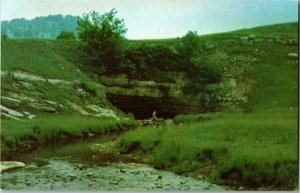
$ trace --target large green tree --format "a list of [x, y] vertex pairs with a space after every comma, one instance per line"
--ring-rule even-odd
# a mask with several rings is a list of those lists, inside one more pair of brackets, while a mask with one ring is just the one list
[[180, 56], [179, 60], [181, 60], [182, 67], [181, 65], [180, 68], [184, 70], [185, 70], [188, 68], [190, 68], [191, 59], [196, 56], [199, 52], [200, 46], [199, 37], [197, 33], [198, 32], [188, 31], [179, 41], [176, 47], [176, 49], [178, 53]]
[[117, 72], [122, 59], [122, 45], [125, 39], [124, 36], [127, 30], [124, 24], [124, 20], [116, 17], [117, 12], [114, 8], [111, 11], [103, 14], [102, 15], [94, 11], [83, 15], [77, 22], [78, 26], [78, 35], [80, 39], [84, 42], [86, 51], [92, 58], [95, 64], [108, 73], [112, 73]]

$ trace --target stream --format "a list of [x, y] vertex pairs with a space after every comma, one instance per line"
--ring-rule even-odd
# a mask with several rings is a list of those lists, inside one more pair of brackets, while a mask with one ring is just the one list
[[106, 137], [97, 138], [90, 140], [83, 140], [65, 145], [59, 145], [44, 147], [37, 150], [31, 153], [14, 155], [12, 159], [16, 161], [22, 161], [27, 165], [23, 168], [8, 171], [1, 174], [1, 189], [12, 190], [105, 190], [191, 190], [195, 191], [206, 190], [225, 190], [224, 187], [210, 183], [206, 181], [202, 181], [189, 177], [180, 176], [168, 171], [159, 170], [155, 169], [148, 165], [133, 163], [134, 161], [129, 157], [118, 154], [115, 148], [116, 136], [104, 136]]

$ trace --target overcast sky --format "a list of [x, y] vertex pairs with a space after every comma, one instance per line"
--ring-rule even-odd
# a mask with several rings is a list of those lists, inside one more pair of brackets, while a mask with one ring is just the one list
[[298, 20], [298, 0], [1, 0], [1, 20], [9, 20], [23, 17], [29, 19], [39, 16], [46, 16], [52, 14], [69, 14], [79, 16], [86, 12], [93, 10], [103, 13], [109, 11], [113, 8], [117, 9], [119, 18], [123, 18], [128, 29], [126, 37], [132, 39], [155, 38], [161, 38], [182, 36], [189, 30], [196, 31], [200, 34], [204, 34], [231, 30], [262, 25], [294, 21]]

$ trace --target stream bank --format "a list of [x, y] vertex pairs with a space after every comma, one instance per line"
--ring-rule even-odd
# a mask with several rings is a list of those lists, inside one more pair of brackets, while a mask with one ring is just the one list
[[25, 167], [17, 170], [12, 170], [2, 174], [2, 179], [1, 188], [7, 190], [93, 190], [186, 190], [225, 190], [225, 188], [208, 182], [194, 179], [190, 177], [180, 176], [168, 171], [158, 170], [144, 164], [137, 164], [129, 157], [119, 155], [114, 149], [116, 141], [116, 136], [112, 135], [99, 138], [95, 138], [91, 140], [83, 140], [65, 145], [60, 145], [45, 147], [39, 149], [27, 155], [21, 154], [15, 155], [14, 159], [27, 163]]

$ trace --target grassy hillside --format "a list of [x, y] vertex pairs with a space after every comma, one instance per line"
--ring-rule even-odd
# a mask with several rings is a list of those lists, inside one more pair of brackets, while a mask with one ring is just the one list
[[86, 75], [78, 70], [78, 65], [85, 62], [85, 57], [78, 47], [78, 42], [74, 41], [62, 41], [50, 40], [22, 39], [13, 39], [8, 41], [2, 41], [2, 65], [1, 69], [9, 71], [21, 70], [23, 71], [41, 75], [45, 76], [49, 78], [55, 78], [68, 80], [77, 79], [87, 80]]
[[[130, 153], [151, 164], [158, 168], [171, 170], [175, 172], [201, 178], [206, 178], [217, 183], [230, 185], [238, 187], [243, 185], [247, 189], [256, 189], [261, 188], [275, 190], [281, 189], [290, 190], [297, 188], [298, 184], [298, 145], [297, 141], [298, 89], [298, 59], [289, 57], [289, 53], [298, 53], [297, 23], [288, 23], [240, 30], [225, 33], [205, 35], [198, 37], [202, 47], [199, 57], [210, 63], [219, 63], [225, 71], [224, 79], [236, 81], [235, 93], [242, 94], [247, 98], [247, 102], [240, 106], [235, 106], [217, 113], [202, 115], [181, 115], [174, 118], [176, 124], [168, 124], [156, 127], [152, 126], [138, 129], [126, 133], [120, 137], [120, 150], [124, 153]], [[48, 78], [84, 82], [69, 90], [50, 86], [46, 84], [34, 83], [41, 93], [48, 99], [67, 105], [66, 99], [83, 107], [87, 102], [100, 104], [99, 99], [105, 100], [103, 87], [95, 85], [98, 81], [97, 69], [88, 65], [88, 59], [79, 48], [79, 43], [74, 41], [32, 40], [10, 40], [2, 42], [2, 70], [9, 71], [21, 71]], [[58, 125], [49, 125], [31, 120], [23, 124], [18, 124], [14, 121], [4, 121], [1, 125], [5, 135], [10, 137], [6, 146], [16, 146], [18, 140], [27, 139], [27, 134], [31, 137], [36, 135], [32, 129], [36, 126], [48, 129], [50, 133], [59, 134]], [[64, 127], [66, 132], [78, 135], [86, 131], [94, 131], [89, 128], [97, 126], [96, 131], [101, 131], [117, 124], [104, 121], [102, 127], [101, 120], [58, 118], [49, 116], [49, 120], [65, 121]], [[3, 78], [2, 83], [2, 95], [11, 92], [24, 93], [18, 82]], [[128, 43], [141, 44], [158, 44], [173, 45], [178, 39], [166, 39], [164, 40], [133, 40]], [[77, 88], [84, 89], [88, 93], [88, 97], [80, 97], [74, 94]], [[12, 127], [24, 129], [25, 134], [20, 137], [19, 133], [10, 132]], [[76, 120], [81, 127], [70, 128], [69, 125], [77, 125]], [[42, 117], [41, 121], [47, 123], [46, 118]], [[107, 101], [101, 104], [108, 107]]]
[[[72, 140], [76, 138], [81, 138], [88, 133], [98, 134], [104, 133], [112, 129], [121, 129], [134, 124], [131, 119], [125, 120], [116, 120], [116, 117], [106, 117], [110, 112], [114, 116], [117, 112], [115, 108], [106, 99], [103, 86], [87, 71], [81, 71], [80, 69], [88, 69], [88, 60], [81, 50], [77, 41], [33, 40], [14, 39], [1, 42], [2, 57], [1, 66], [1, 104], [10, 109], [22, 114], [22, 117], [4, 120], [1, 121], [1, 153], [8, 156], [10, 152], [28, 150], [57, 141]], [[106, 113], [98, 116], [87, 108], [88, 105], [92, 105]], [[121, 119], [123, 115], [118, 115]], [[22, 120], [13, 120], [18, 118]], [[1, 114], [2, 119], [5, 117]]]
[[[297, 35], [298, 23], [288, 23], [286, 24], [280, 24], [265, 26], [219, 34], [200, 37], [204, 42], [210, 42], [211, 44], [220, 43], [222, 44], [217, 48], [230, 57], [241, 56], [245, 58], [245, 60], [241, 60], [236, 64], [230, 60], [229, 67], [235, 65], [232, 69], [235, 70], [242, 66], [242, 72], [232, 72], [232, 74], [236, 74], [246, 84], [242, 86], [247, 86], [247, 82], [253, 82], [253, 85], [248, 93], [249, 101], [247, 107], [255, 111], [260, 110], [264, 111], [267, 110], [280, 108], [284, 109], [297, 108], [298, 100], [298, 85], [297, 81], [298, 73], [298, 60], [289, 58], [289, 53], [298, 53], [298, 41], [296, 37]], [[253, 34], [261, 34], [253, 39], [241, 40], [237, 43], [237, 40], [242, 38], [251, 36]], [[277, 37], [281, 37], [277, 41]], [[253, 61], [251, 63], [251, 57]], [[292, 40], [292, 42], [287, 42]]]
[[293, 36], [297, 35], [298, 31], [298, 23], [296, 22], [290, 22], [292, 23], [287, 23], [277, 24], [262, 26], [246, 29], [236, 30], [228, 33], [237, 34], [247, 34], [264, 35], [272, 35], [276, 34], [281, 35], [293, 35]]

